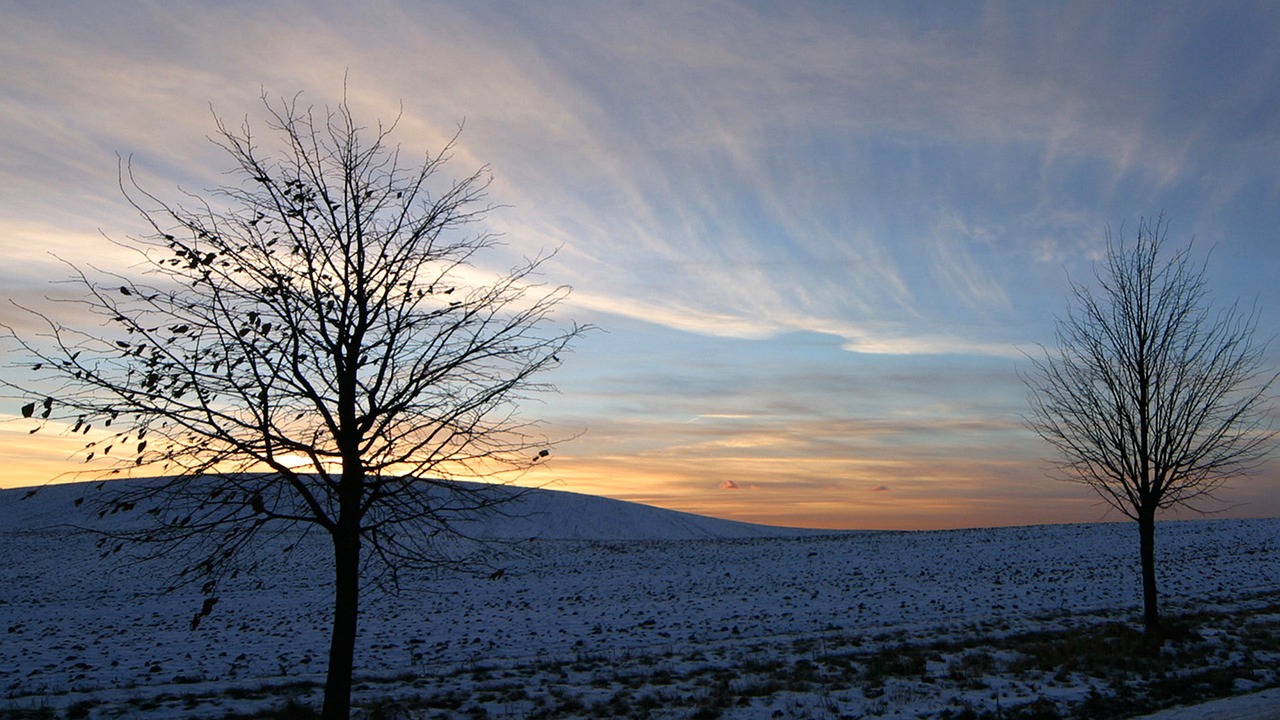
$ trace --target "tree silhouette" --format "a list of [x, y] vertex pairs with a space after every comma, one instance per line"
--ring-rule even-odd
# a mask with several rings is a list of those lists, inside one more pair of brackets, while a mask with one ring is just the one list
[[129, 483], [109, 501], [111, 511], [147, 507], [151, 524], [127, 539], [156, 543], [157, 554], [182, 553], [184, 580], [199, 580], [208, 598], [192, 625], [212, 611], [218, 580], [236, 569], [245, 549], [290, 524], [326, 534], [331, 544], [335, 589], [324, 718], [348, 717], [361, 584], [371, 574], [393, 583], [404, 569], [454, 562], [441, 543], [457, 536], [455, 522], [492, 510], [512, 493], [485, 492], [493, 484], [453, 482], [518, 472], [547, 456], [550, 442], [516, 413], [519, 401], [551, 387], [538, 381], [585, 328], [555, 324], [551, 314], [569, 290], [536, 283], [541, 256], [495, 276], [471, 262], [499, 241], [477, 225], [493, 208], [486, 201], [487, 168], [452, 182], [439, 177], [453, 146], [410, 164], [388, 140], [394, 126], [359, 126], [346, 103], [318, 111], [291, 99], [274, 102], [263, 96], [276, 149], [264, 152], [248, 121], [235, 129], [218, 118], [215, 142], [233, 159], [236, 182], [173, 205], [139, 188], [129, 164], [122, 165], [121, 188], [148, 225], [147, 234], [121, 243], [137, 252], [140, 265], [126, 273], [72, 271], [83, 293], [75, 302], [102, 319], [102, 328], [78, 331], [43, 313], [45, 331], [31, 340], [9, 334], [30, 355], [35, 374], [21, 412], [25, 417], [66, 421], [75, 433], [108, 426], [115, 435], [86, 448], [87, 458], [122, 455], [114, 472], [162, 474], [163, 482]]
[[1035, 374], [1024, 378], [1031, 392], [1030, 428], [1058, 450], [1067, 479], [1090, 485], [1108, 504], [1139, 524], [1145, 627], [1156, 631], [1160, 621], [1155, 570], [1155, 522], [1158, 511], [1177, 506], [1199, 509], [1197, 501], [1209, 498], [1227, 479], [1253, 471], [1273, 446], [1274, 435], [1266, 415], [1270, 389], [1277, 377], [1264, 371], [1266, 345], [1255, 342], [1257, 312], [1241, 312], [1237, 304], [1215, 312], [1209, 302], [1203, 266], [1193, 265], [1188, 249], [1179, 250], [1167, 260], [1161, 260], [1168, 224], [1161, 215], [1154, 223], [1141, 220], [1132, 246], [1108, 237], [1107, 258], [1097, 275], [1098, 291], [1073, 283], [1073, 307], [1057, 326], [1055, 350], [1033, 359]]

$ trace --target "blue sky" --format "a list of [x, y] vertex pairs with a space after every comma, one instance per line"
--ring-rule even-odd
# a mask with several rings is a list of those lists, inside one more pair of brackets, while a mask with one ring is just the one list
[[[395, 136], [407, 152], [435, 150], [465, 122], [452, 166], [459, 176], [485, 163], [494, 170], [492, 230], [505, 233], [512, 255], [559, 248], [546, 279], [576, 288], [564, 315], [599, 325], [554, 379], [561, 392], [527, 408], [578, 439], [558, 449], [551, 473], [568, 488], [749, 520], [834, 527], [941, 527], [1111, 518], [1086, 489], [1048, 479], [1049, 449], [1021, 426], [1027, 399], [1017, 374], [1065, 310], [1070, 278], [1088, 281], [1108, 229], [1131, 231], [1140, 216], [1165, 212], [1175, 241], [1195, 240], [1217, 298], [1258, 304], [1263, 338], [1280, 331], [1275, 273], [1280, 264], [1280, 6], [1273, 3], [389, 2], [227, 3], [4, 2], [0, 39], [0, 244], [8, 261], [0, 270], [6, 294], [19, 299], [55, 294], [66, 271], [47, 253], [108, 266], [120, 258], [106, 239], [142, 229], [116, 189], [116, 154], [130, 155], [152, 190], [213, 188], [229, 165], [209, 142], [213, 117], [261, 119], [259, 93], [293, 94], [318, 105], [340, 100], [344, 74], [353, 109], [371, 122], [404, 112]], [[24, 485], [59, 465], [54, 443], [29, 445], [24, 429], [0, 422], [0, 461], [33, 469], [10, 482]], [[1280, 470], [1273, 464], [1224, 493], [1235, 515], [1280, 514]]]

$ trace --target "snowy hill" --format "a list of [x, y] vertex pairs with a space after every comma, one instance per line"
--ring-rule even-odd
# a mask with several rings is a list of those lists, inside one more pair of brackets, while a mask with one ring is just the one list
[[503, 511], [510, 516], [483, 523], [473, 531], [474, 536], [511, 539], [576, 540], [606, 541], [743, 539], [788, 537], [817, 534], [818, 531], [776, 527], [726, 520], [601, 497], [558, 490], [536, 489], [525, 492]]
[[[480, 538], [608, 541], [739, 539], [794, 536], [816, 532], [730, 521], [606, 498], [558, 490], [517, 488], [498, 486], [493, 491], [517, 496], [511, 503], [502, 506], [503, 516], [459, 525], [467, 535]], [[136, 521], [128, 516], [98, 519], [88, 508], [90, 504], [76, 505], [75, 500], [111, 490], [109, 483], [100, 491], [97, 483], [71, 483], [33, 488], [0, 490], [0, 527], [12, 531], [40, 530], [56, 526], [77, 525], [97, 528], [105, 524], [114, 527]]]

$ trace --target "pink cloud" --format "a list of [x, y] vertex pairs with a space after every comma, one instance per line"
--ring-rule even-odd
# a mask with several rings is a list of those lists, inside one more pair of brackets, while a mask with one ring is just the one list
[[719, 485], [720, 489], [729, 490], [735, 490], [739, 489], [739, 485], [735, 481], [731, 480], [726, 480]]

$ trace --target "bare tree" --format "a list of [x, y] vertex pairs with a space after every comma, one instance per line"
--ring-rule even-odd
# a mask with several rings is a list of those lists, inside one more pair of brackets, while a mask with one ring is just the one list
[[450, 561], [439, 543], [455, 536], [453, 521], [483, 512], [512, 493], [485, 493], [486, 483], [457, 483], [526, 469], [547, 455], [549, 442], [516, 412], [520, 400], [550, 388], [536, 378], [556, 364], [583, 326], [556, 324], [551, 315], [568, 290], [536, 283], [541, 256], [498, 275], [487, 274], [471, 261], [499, 241], [476, 224], [488, 214], [486, 168], [454, 182], [439, 177], [453, 146], [409, 164], [387, 140], [393, 127], [359, 127], [346, 104], [322, 111], [264, 97], [276, 150], [263, 152], [247, 120], [238, 128], [218, 120], [215, 141], [234, 161], [234, 183], [174, 205], [142, 190], [125, 164], [120, 186], [150, 228], [144, 236], [121, 243], [139, 253], [140, 265], [124, 274], [73, 271], [84, 294], [73, 302], [102, 318], [101, 328], [77, 331], [44, 314], [47, 331], [31, 340], [9, 333], [30, 355], [35, 372], [22, 413], [35, 419], [64, 420], [78, 433], [110, 425], [115, 435], [86, 449], [88, 459], [114, 452], [129, 474], [162, 474], [163, 482], [131, 483], [110, 501], [114, 510], [146, 505], [155, 524], [130, 537], [184, 552], [185, 575], [203, 582], [207, 596], [251, 545], [288, 526], [324, 533], [331, 543], [335, 589], [324, 718], [348, 717], [360, 590], [372, 567], [393, 581], [403, 569]]
[[1145, 625], [1149, 632], [1159, 627], [1155, 558], [1155, 522], [1158, 511], [1177, 506], [1204, 509], [1196, 502], [1211, 498], [1227, 479], [1255, 470], [1272, 447], [1274, 435], [1267, 417], [1268, 394], [1277, 376], [1264, 370], [1266, 344], [1255, 342], [1257, 311], [1242, 312], [1236, 304], [1215, 312], [1209, 302], [1202, 265], [1193, 264], [1188, 247], [1162, 260], [1168, 224], [1161, 215], [1153, 223], [1141, 220], [1132, 246], [1107, 234], [1107, 258], [1097, 275], [1098, 291], [1073, 283], [1073, 306], [1057, 326], [1055, 350], [1033, 359], [1035, 372], [1024, 379], [1031, 392], [1030, 428], [1058, 450], [1066, 478], [1089, 485], [1111, 506], [1139, 524]]

